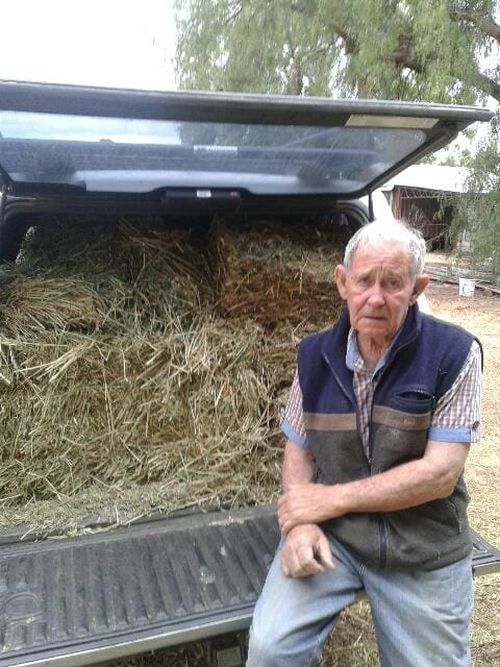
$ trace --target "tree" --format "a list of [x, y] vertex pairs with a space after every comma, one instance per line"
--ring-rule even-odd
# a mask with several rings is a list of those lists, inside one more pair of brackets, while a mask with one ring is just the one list
[[[213, 90], [414, 100], [435, 102], [484, 103], [490, 96], [500, 103], [500, 23], [500, 0], [311, 0], [176, 0], [178, 28], [177, 71], [181, 87]], [[494, 168], [500, 163], [498, 119], [477, 158], [480, 177], [484, 179], [486, 162]], [[486, 244], [479, 240], [476, 247], [491, 257], [488, 241], [498, 243], [498, 216], [494, 234], [485, 222]], [[482, 232], [484, 210], [477, 209], [472, 239]], [[495, 183], [490, 196], [493, 208], [499, 184]], [[471, 203], [489, 198], [484, 196], [469, 198], [469, 214]], [[477, 190], [477, 182], [470, 185]]]
[[457, 208], [453, 230], [455, 234], [466, 232], [472, 240], [472, 257], [477, 263], [487, 261], [495, 276], [500, 277], [500, 117], [498, 113], [491, 123], [488, 138], [483, 141], [477, 153], [473, 162], [474, 169], [471, 176], [468, 180], [468, 192], [462, 196]]
[[329, 95], [333, 92], [348, 96], [393, 99], [470, 102], [489, 94], [500, 102], [500, 70], [498, 65], [491, 71], [481, 70], [481, 62], [494, 46], [500, 44], [500, 27], [494, 17], [499, 5], [497, 0], [355, 0], [197, 0], [176, 0], [178, 23], [177, 69], [181, 87], [186, 88], [292, 94]]

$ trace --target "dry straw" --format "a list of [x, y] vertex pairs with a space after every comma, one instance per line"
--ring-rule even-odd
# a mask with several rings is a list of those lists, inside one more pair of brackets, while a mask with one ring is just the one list
[[166, 229], [161, 220], [105, 222], [88, 225], [79, 220], [52, 221], [31, 231], [16, 267], [3, 268], [0, 285], [0, 492], [3, 523], [25, 522], [36, 528], [75, 529], [84, 517], [119, 522], [160, 509], [171, 510], [199, 504], [244, 504], [270, 501], [277, 493], [281, 442], [277, 422], [293, 372], [295, 343], [305, 332], [324, 326], [336, 316], [339, 304], [328, 274], [336, 258], [337, 241], [331, 227], [310, 232], [304, 243], [304, 228], [262, 223], [253, 226], [213, 224], [204, 236]]

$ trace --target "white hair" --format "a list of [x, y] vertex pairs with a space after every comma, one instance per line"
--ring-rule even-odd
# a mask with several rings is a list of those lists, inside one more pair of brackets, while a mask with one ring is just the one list
[[352, 236], [347, 245], [344, 256], [344, 265], [347, 270], [351, 267], [354, 255], [360, 245], [374, 247], [394, 242], [403, 244], [408, 250], [411, 263], [410, 269], [412, 281], [423, 273], [426, 254], [426, 245], [421, 233], [417, 230], [398, 220], [392, 219], [386, 220], [380, 219], [363, 226]]

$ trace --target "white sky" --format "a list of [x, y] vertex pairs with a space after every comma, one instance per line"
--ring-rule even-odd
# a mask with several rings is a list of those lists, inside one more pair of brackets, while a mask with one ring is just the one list
[[[3, 0], [0, 11], [0, 79], [4, 79], [159, 90], [176, 89], [173, 62], [175, 51], [175, 25], [172, 0], [60, 0], [13, 0], [9, 3]], [[485, 65], [496, 65], [499, 53], [497, 48], [485, 61]]]
[[0, 79], [4, 79], [158, 90], [175, 90], [173, 63], [175, 51], [175, 25], [172, 8], [172, 0], [52, 0], [13, 0], [9, 4], [4, 0], [0, 12]]

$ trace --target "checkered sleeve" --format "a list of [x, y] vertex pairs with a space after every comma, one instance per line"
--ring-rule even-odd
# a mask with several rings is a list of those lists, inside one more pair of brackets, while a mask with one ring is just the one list
[[480, 437], [481, 378], [481, 349], [477, 342], [473, 341], [471, 348], [460, 373], [452, 386], [437, 403], [429, 432], [429, 439], [448, 442], [461, 442], [474, 443], [479, 441]]
[[286, 436], [290, 440], [295, 444], [303, 448], [307, 448], [306, 435], [303, 420], [302, 395], [297, 371], [296, 370], [291, 387], [287, 404], [281, 418], [280, 425], [281, 430]]

